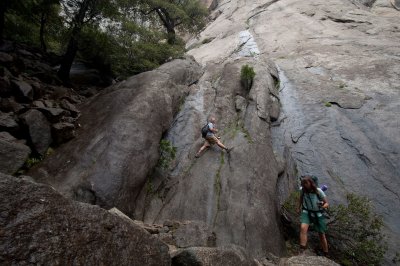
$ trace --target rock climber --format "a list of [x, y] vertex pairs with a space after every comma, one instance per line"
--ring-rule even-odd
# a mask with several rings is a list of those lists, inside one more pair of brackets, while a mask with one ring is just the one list
[[329, 206], [326, 195], [321, 189], [317, 187], [313, 180], [310, 176], [304, 176], [301, 181], [302, 190], [297, 210], [301, 214], [300, 221], [301, 219], [300, 234], [300, 244], [301, 254], [305, 253], [307, 242], [307, 235], [310, 224], [313, 224], [316, 232], [318, 232], [322, 250], [325, 256], [328, 256], [328, 245], [325, 233], [327, 229], [325, 219], [323, 214], [323, 210], [328, 208]]
[[194, 157], [199, 158], [201, 154], [205, 149], [210, 147], [211, 145], [216, 144], [221, 148], [225, 150], [229, 153], [232, 150], [225, 147], [216, 135], [215, 134], [219, 131], [216, 127], [216, 121], [215, 117], [210, 117], [210, 118], [207, 123], [206, 128], [207, 131], [204, 137], [205, 141], [203, 145]]

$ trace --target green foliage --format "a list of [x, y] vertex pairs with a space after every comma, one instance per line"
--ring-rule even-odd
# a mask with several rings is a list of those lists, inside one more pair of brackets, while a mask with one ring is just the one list
[[[181, 57], [184, 53], [185, 45], [181, 39], [174, 37], [174, 43], [166, 43], [167, 36], [164, 25], [156, 13], [152, 12], [150, 8], [156, 5], [165, 9], [175, 28], [182, 32], [196, 32], [204, 26], [207, 11], [197, 0], [175, 1], [156, 1], [122, 0], [109, 1], [103, 0], [34, 0], [6, 0], [5, 37], [14, 41], [27, 43], [34, 46], [40, 46], [58, 54], [68, 54], [68, 58], [74, 57], [76, 50], [78, 59], [83, 60], [85, 64], [94, 66], [104, 73], [109, 73], [120, 78], [125, 78], [132, 75], [153, 69], [172, 59]], [[68, 67], [66, 63], [63, 68], [63, 77], [67, 76]]]
[[329, 102], [326, 102], [325, 105], [327, 107], [331, 107], [333, 105]]
[[155, 191], [153, 183], [151, 178], [149, 177], [148, 177], [145, 185], [146, 193], [151, 195], [155, 193]]
[[247, 65], [242, 66], [241, 71], [241, 83], [244, 88], [248, 91], [251, 89], [253, 82], [254, 78], [256, 74], [253, 68], [253, 67], [250, 66], [246, 64]]
[[27, 168], [30, 168], [36, 165], [42, 161], [43, 159], [41, 156], [40, 158], [34, 157], [30, 157], [26, 160], [25, 164]]
[[160, 157], [157, 166], [162, 169], [169, 169], [171, 162], [175, 159], [176, 155], [176, 147], [173, 146], [170, 141], [166, 140], [167, 139], [162, 139], [160, 142], [159, 151], [160, 149]]
[[195, 33], [200, 31], [205, 25], [208, 12], [204, 5], [198, 0], [172, 0], [168, 1], [162, 0], [140, 0], [144, 13], [148, 15], [151, 19], [158, 18], [159, 20], [159, 24], [163, 26], [167, 33], [168, 44], [174, 44], [176, 40], [175, 31], [177, 28], [181, 32], [188, 32]]
[[37, 46], [41, 45], [45, 50], [46, 46], [45, 39], [49, 42], [53, 42], [63, 26], [61, 17], [59, 16], [60, 10], [59, 0], [25, 0], [23, 1], [19, 0], [17, 1], [11, 1], [9, 6], [5, 15], [5, 37], [20, 42], [22, 42]]
[[339, 205], [331, 209], [334, 219], [328, 223], [330, 230], [328, 234], [335, 244], [335, 249], [341, 253], [340, 259], [354, 262], [360, 265], [379, 265], [383, 257], [387, 247], [383, 240], [384, 236], [381, 232], [383, 221], [381, 217], [372, 212], [372, 206], [370, 201], [365, 197], [358, 196], [354, 194], [347, 194], [348, 205]]
[[[328, 239], [332, 259], [343, 265], [380, 265], [387, 248], [386, 244], [383, 240], [383, 235], [381, 231], [383, 224], [382, 218], [373, 212], [371, 203], [367, 198], [353, 194], [348, 194], [347, 197], [348, 204], [335, 206], [330, 209], [330, 214], [331, 218], [327, 220], [328, 230], [326, 234]], [[301, 193], [297, 191], [291, 194], [282, 206], [283, 213], [292, 220], [291, 229], [297, 230], [300, 226], [298, 215], [296, 212], [297, 204]], [[297, 241], [298, 235], [294, 236], [294, 241]]]

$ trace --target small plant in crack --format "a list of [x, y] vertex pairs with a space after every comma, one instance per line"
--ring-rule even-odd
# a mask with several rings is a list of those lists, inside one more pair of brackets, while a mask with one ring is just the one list
[[160, 141], [159, 151], [160, 149], [160, 157], [157, 166], [161, 168], [162, 169], [169, 169], [171, 163], [176, 157], [176, 147], [173, 146], [169, 140], [164, 139]]
[[256, 74], [253, 67], [250, 66], [246, 64], [247, 65], [242, 66], [241, 71], [241, 83], [244, 88], [249, 92], [253, 84], [254, 78]]

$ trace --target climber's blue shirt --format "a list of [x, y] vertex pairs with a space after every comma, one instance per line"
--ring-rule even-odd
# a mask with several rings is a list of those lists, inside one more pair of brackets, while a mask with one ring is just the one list
[[214, 135], [214, 133], [210, 130], [213, 129], [214, 129], [214, 127], [213, 123], [209, 122], [208, 125], [209, 130], [208, 131], [206, 137], [206, 138], [211, 137], [215, 136]]

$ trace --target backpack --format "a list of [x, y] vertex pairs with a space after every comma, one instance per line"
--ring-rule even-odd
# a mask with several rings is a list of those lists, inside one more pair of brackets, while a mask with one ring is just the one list
[[207, 134], [209, 131], [209, 127], [208, 123], [202, 127], [201, 132], [202, 138], [206, 138]]

